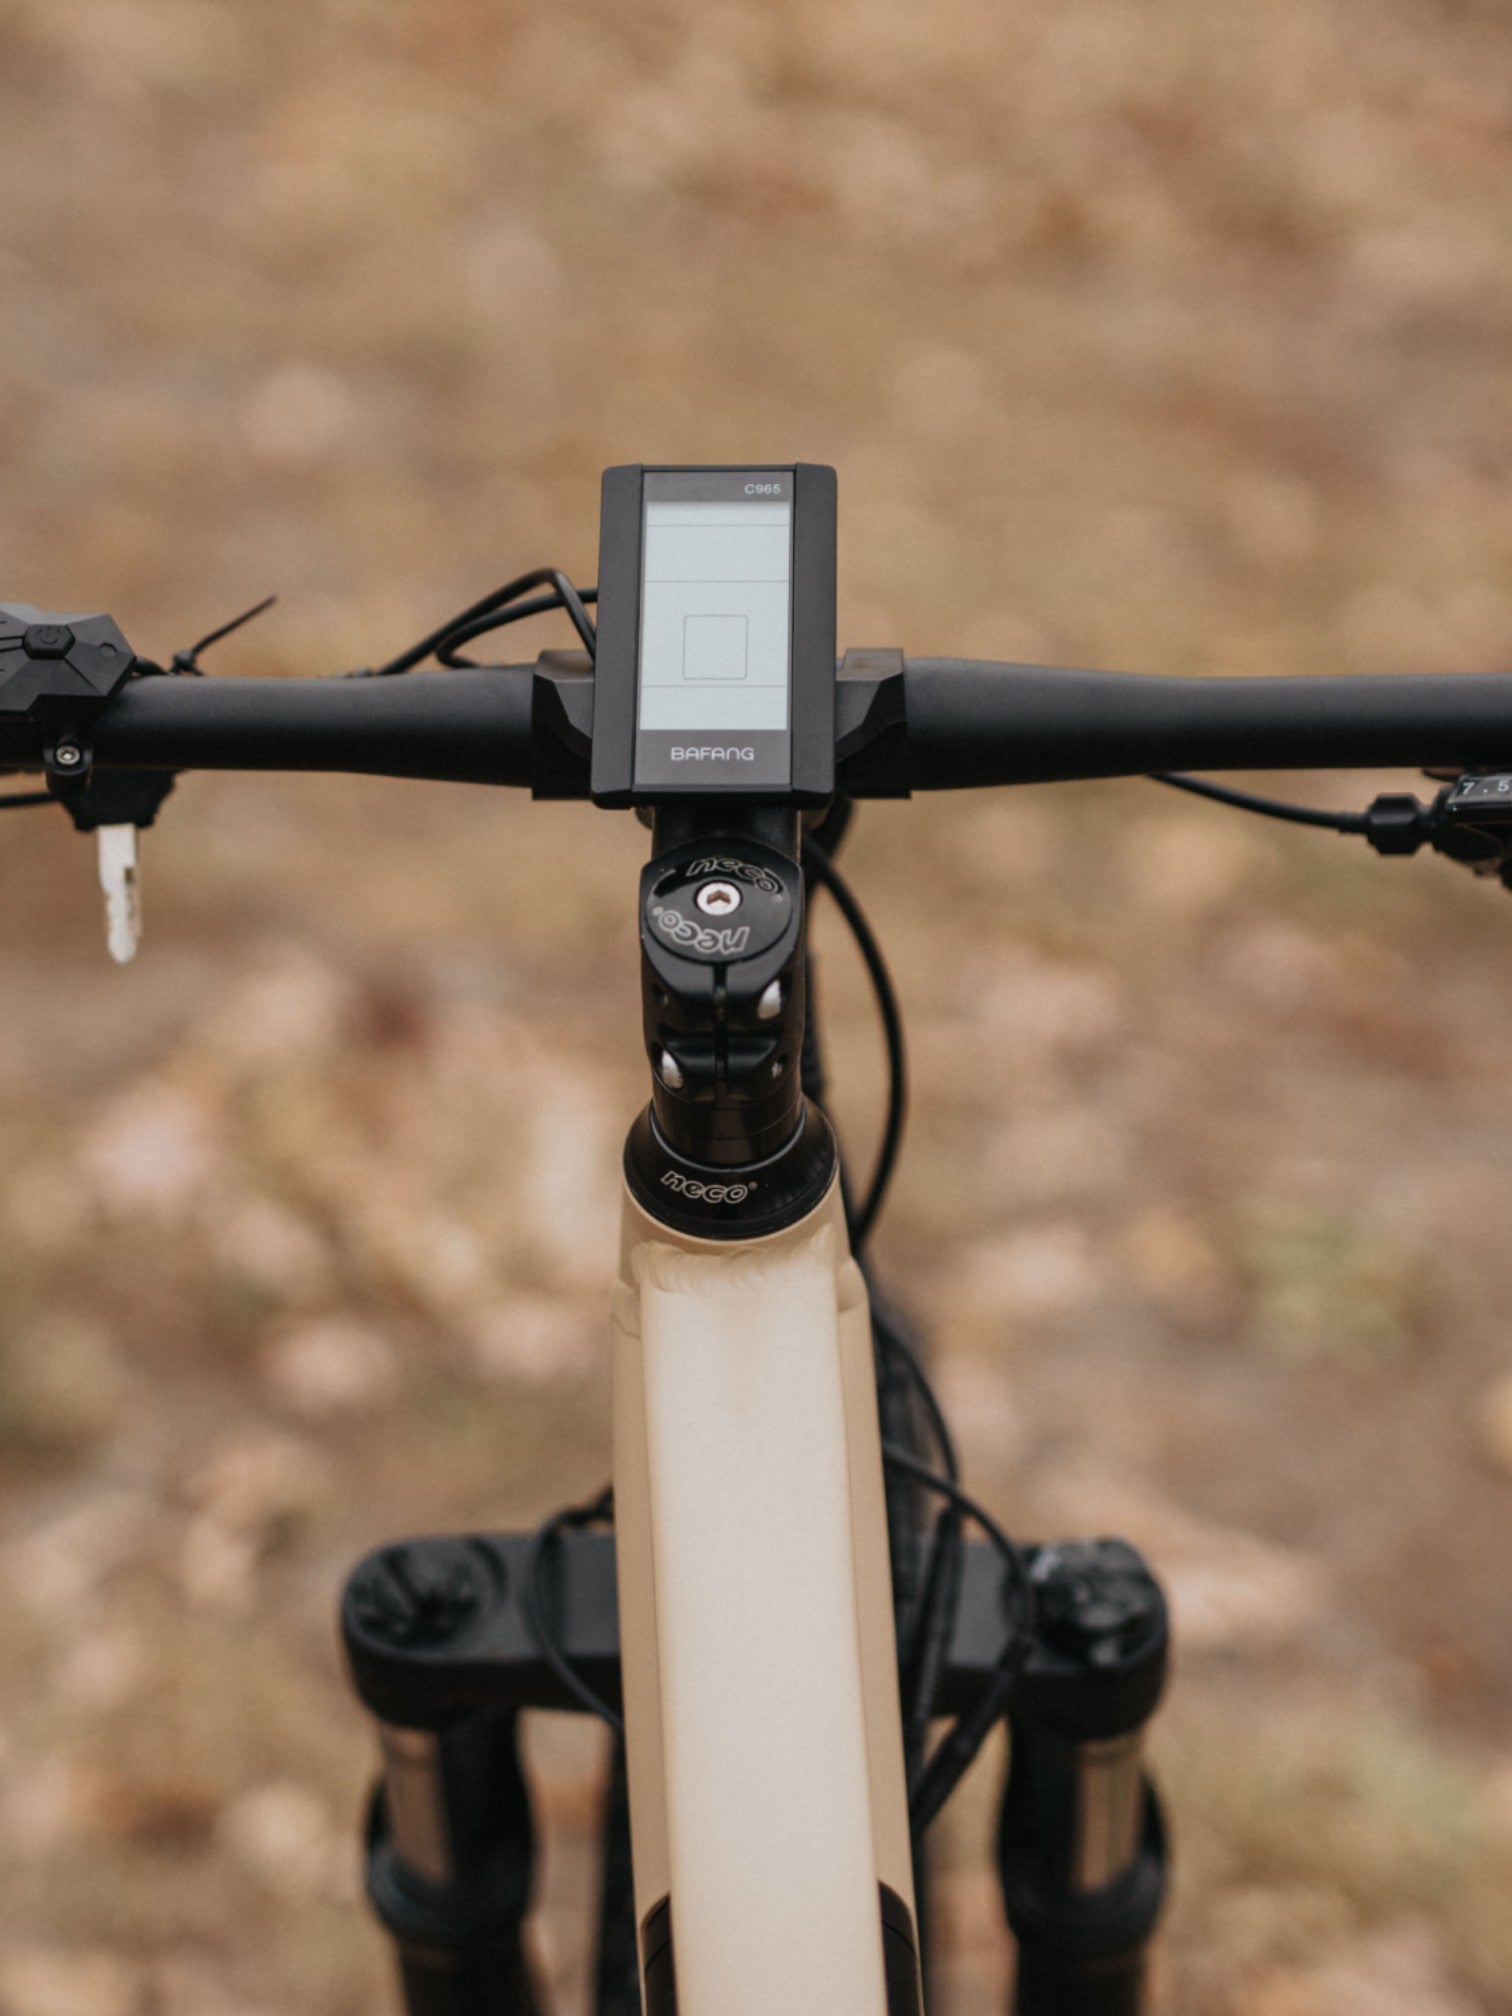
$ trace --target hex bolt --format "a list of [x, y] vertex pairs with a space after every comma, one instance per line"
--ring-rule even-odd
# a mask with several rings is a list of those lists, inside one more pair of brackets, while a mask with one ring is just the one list
[[741, 891], [735, 884], [728, 881], [717, 880], [704, 883], [696, 891], [694, 899], [697, 907], [707, 915], [719, 917], [729, 915], [741, 906], [742, 899]]
[[66, 625], [46, 623], [30, 625], [23, 633], [22, 646], [27, 656], [36, 659], [56, 659], [65, 657], [75, 642], [73, 631]]
[[57, 745], [53, 753], [53, 759], [58, 768], [71, 769], [79, 766], [83, 759], [83, 752], [76, 743], [62, 743]]

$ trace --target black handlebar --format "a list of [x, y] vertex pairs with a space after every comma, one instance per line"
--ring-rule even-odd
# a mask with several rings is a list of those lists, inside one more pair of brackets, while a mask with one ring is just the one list
[[[129, 679], [91, 724], [94, 763], [102, 768], [332, 771], [527, 786], [532, 783], [532, 666], [392, 677], [287, 679], [150, 676]], [[34, 721], [0, 720], [0, 766], [35, 767], [41, 761], [42, 731]]]
[[[1395, 765], [1482, 768], [1512, 763], [1512, 674], [1198, 679], [1066, 670], [880, 653], [852, 653], [842, 682], [840, 788], [853, 796], [1198, 769], [1226, 770]], [[257, 679], [148, 676], [129, 679], [92, 721], [93, 760], [101, 768], [334, 771], [524, 786], [555, 796], [587, 797], [591, 685], [585, 660], [553, 652], [536, 665], [446, 671], [389, 678]], [[0, 719], [0, 767], [35, 768], [42, 762], [43, 730], [34, 719]]]
[[1254, 678], [1183, 678], [1070, 670], [947, 659], [908, 660], [905, 673], [910, 785], [919, 790], [1143, 774], [1165, 771], [1424, 766], [1488, 767], [1512, 761], [1512, 674]]

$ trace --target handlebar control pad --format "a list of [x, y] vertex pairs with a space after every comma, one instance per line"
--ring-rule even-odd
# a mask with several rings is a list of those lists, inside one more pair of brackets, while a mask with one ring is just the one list
[[117, 625], [108, 615], [58, 615], [19, 603], [0, 605], [0, 718], [26, 717], [39, 711], [81, 710], [91, 715], [113, 695], [134, 669], [135, 654]]

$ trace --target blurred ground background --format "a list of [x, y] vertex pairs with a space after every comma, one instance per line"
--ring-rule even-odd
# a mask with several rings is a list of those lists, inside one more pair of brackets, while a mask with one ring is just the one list
[[[809, 457], [841, 470], [843, 641], [1175, 671], [1493, 668], [1512, 657], [1512, 19], [1490, 0], [1266, 0], [1254, 7], [798, 0], [768, 6], [471, 0], [5, 0], [0, 7], [0, 570], [7, 595], [115, 613], [139, 648], [162, 655], [273, 588], [283, 601], [216, 669], [318, 672], [375, 660], [527, 564], [594, 573], [598, 470], [614, 460]], [[124, 974], [105, 963], [91, 848], [49, 811], [16, 816], [0, 835], [0, 2010], [10, 2016], [333, 2016], [393, 2005], [384, 1956], [357, 1903], [352, 1843], [369, 1744], [344, 1694], [330, 1618], [347, 1563], [405, 1530], [527, 1520], [600, 1482], [608, 1437], [599, 1317], [612, 1260], [618, 1140], [639, 1099], [631, 893], [642, 837], [625, 819], [416, 784], [197, 778], [182, 784], [147, 843], [145, 954]], [[1165, 2007], [1195, 2016], [1447, 2016], [1512, 2009], [1512, 1146], [1512, 906], [1441, 862], [1379, 863], [1346, 840], [1270, 829], [1136, 785], [869, 809], [851, 851], [913, 1022], [912, 1148], [881, 1235], [887, 1275], [934, 1324], [974, 1483], [1025, 1533], [1121, 1529], [1156, 1554], [1174, 1594], [1182, 1652], [1158, 1750], [1178, 1816], [1179, 1888], [1163, 1968]], [[986, 1859], [994, 1760], [944, 1827], [942, 2012], [999, 2008], [1008, 1963]], [[572, 2009], [597, 1755], [592, 1733], [549, 1722], [533, 1734], [551, 1827], [539, 1948]], [[863, 983], [826, 934], [841, 1110], [862, 1145], [881, 1083]], [[1297, 787], [1348, 804], [1382, 781], [1331, 777]]]

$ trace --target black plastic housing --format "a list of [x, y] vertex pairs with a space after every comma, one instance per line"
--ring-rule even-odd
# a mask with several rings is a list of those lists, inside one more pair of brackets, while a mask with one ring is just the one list
[[[789, 762], [787, 786], [700, 782], [689, 789], [697, 794], [812, 807], [825, 805], [834, 793], [836, 638], [836, 476], [827, 465], [709, 465], [707, 473], [791, 474], [793, 486], [790, 663]], [[660, 803], [686, 795], [674, 786], [639, 787], [635, 781], [645, 477], [695, 472], [690, 465], [636, 465], [610, 467], [603, 476], [590, 795], [602, 807]]]

